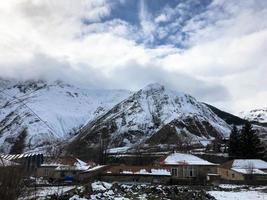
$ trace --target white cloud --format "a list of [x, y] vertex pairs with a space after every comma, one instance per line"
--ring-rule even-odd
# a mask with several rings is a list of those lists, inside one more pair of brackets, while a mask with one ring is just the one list
[[[266, 87], [267, 61], [267, 21], [267, 5], [256, 0], [240, 1], [227, 1], [217, 0], [212, 3], [205, 12], [194, 16], [181, 28], [182, 18], [173, 19], [174, 14], [179, 11], [179, 15], [188, 15], [186, 4], [180, 4], [173, 9], [167, 6], [153, 17], [143, 0], [140, 5], [139, 16], [141, 28], [122, 19], [111, 19], [103, 21], [111, 15], [114, 4], [103, 0], [62, 0], [56, 1], [42, 0], [11, 0], [7, 2], [0, 2], [0, 62], [1, 76], [29, 78], [47, 78], [54, 79], [63, 78], [73, 81], [86, 82], [95, 87], [124, 88], [136, 89], [150, 82], [161, 82], [177, 89], [190, 93], [200, 99], [216, 105], [229, 111], [237, 112], [249, 108], [266, 106], [265, 99], [267, 99]], [[189, 49], [180, 49], [172, 45], [157, 46], [152, 48], [147, 47], [147, 44], [153, 43], [157, 36], [161, 39], [167, 37], [170, 31], [178, 28], [188, 33], [190, 37], [185, 42]], [[182, 42], [182, 37], [179, 32], [170, 36], [174, 42]], [[166, 24], [161, 26], [161, 22], [171, 22]], [[128, 3], [124, 0], [123, 5]]]
[[159, 16], [155, 18], [155, 22], [158, 23], [164, 22], [168, 21], [168, 19], [167, 15], [163, 14], [160, 14]]

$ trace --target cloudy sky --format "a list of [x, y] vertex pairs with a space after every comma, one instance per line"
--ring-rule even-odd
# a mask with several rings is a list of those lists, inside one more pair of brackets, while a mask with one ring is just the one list
[[198, 99], [212, 104], [222, 109], [235, 113], [253, 108], [266, 107], [267, 87], [267, 0], [126, 0], [9, 0], [0, 2], [0, 76], [24, 79], [35, 78], [40, 78], [52, 80], [61, 79], [85, 84], [91, 87], [106, 88], [121, 88], [135, 90], [140, 88], [151, 82], [158, 82], [178, 90], [189, 93]]

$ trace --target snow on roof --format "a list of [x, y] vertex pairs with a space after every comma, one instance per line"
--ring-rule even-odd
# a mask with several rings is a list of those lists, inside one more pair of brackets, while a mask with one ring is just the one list
[[56, 163], [44, 163], [40, 165], [42, 166], [40, 167], [57, 167], [61, 165], [62, 164]]
[[74, 164], [76, 168], [76, 169], [81, 170], [86, 170], [90, 168], [91, 166], [88, 164], [84, 162], [79, 159], [76, 158], [77, 162], [74, 163]]
[[216, 165], [216, 164], [209, 162], [194, 155], [181, 153], [173, 153], [168, 156], [167, 156], [163, 162], [168, 165]]
[[267, 162], [264, 161], [259, 159], [235, 159], [232, 164], [232, 168], [247, 169], [253, 168], [254, 169], [267, 169]]
[[169, 176], [171, 175], [170, 171], [169, 171], [166, 169], [151, 169], [151, 171], [147, 171], [146, 169], [141, 169], [140, 171], [136, 172], [135, 173], [135, 174], [146, 175], [165, 175]]
[[108, 165], [99, 165], [95, 166], [84, 171], [82, 173], [94, 172], [101, 169], [106, 167]]
[[18, 159], [25, 158], [33, 156], [40, 156], [44, 154], [38, 153], [27, 153], [25, 154], [4, 154], [0, 155], [2, 158], [9, 160], [14, 160]]
[[19, 165], [18, 163], [8, 160], [4, 158], [0, 158], [0, 167], [14, 166]]
[[145, 175], [149, 175], [164, 176], [169, 176], [171, 175], [170, 171], [169, 171], [166, 169], [153, 169], [149, 170], [143, 169], [138, 170], [140, 171], [132, 171], [126, 170], [119, 173], [122, 174], [130, 174]]
[[58, 160], [57, 162], [44, 163], [40, 166], [45, 167], [56, 167], [56, 170], [74, 170], [83, 171], [88, 169], [94, 166], [92, 165], [94, 164], [87, 163], [77, 158], [67, 157], [68, 158], [63, 158]]
[[231, 168], [232, 170], [243, 174], [260, 174], [267, 175], [267, 173], [263, 172], [262, 170], [256, 169], [245, 169], [235, 168]]
[[117, 148], [112, 148], [107, 150], [107, 152], [111, 154], [120, 153], [126, 153], [127, 151], [127, 149], [128, 151], [130, 147], [115, 147]]

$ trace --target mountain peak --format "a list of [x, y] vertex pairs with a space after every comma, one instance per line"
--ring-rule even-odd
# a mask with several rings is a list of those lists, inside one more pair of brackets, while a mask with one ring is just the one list
[[141, 90], [144, 91], [152, 91], [150, 90], [155, 91], [164, 91], [165, 89], [166, 88], [162, 85], [158, 83], [152, 83], [150, 84], [149, 84]]

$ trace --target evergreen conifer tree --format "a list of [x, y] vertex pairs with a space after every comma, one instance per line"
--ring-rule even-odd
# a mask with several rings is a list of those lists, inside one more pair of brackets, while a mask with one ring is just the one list
[[262, 144], [255, 130], [252, 129], [252, 125], [250, 123], [246, 123], [243, 127], [241, 131], [240, 139], [241, 155], [242, 158], [251, 159], [262, 158], [263, 156], [264, 149]]
[[236, 126], [233, 126], [232, 132], [231, 132], [229, 140], [229, 149], [228, 147], [229, 156], [233, 158], [238, 158], [240, 155], [240, 135], [238, 130]]

